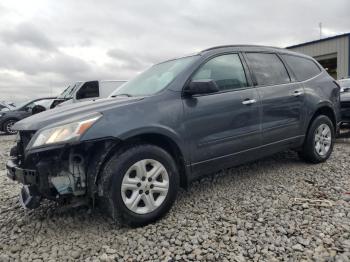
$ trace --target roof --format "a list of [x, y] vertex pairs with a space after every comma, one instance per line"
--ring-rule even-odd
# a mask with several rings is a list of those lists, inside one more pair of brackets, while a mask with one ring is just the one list
[[216, 46], [209, 48], [205, 49], [194, 54], [184, 56], [170, 59], [164, 61], [157, 64], [160, 64], [175, 60], [182, 58], [187, 57], [198, 55], [206, 55], [219, 54], [223, 52], [267, 52], [283, 54], [288, 54], [297, 56], [310, 58], [310, 57], [304, 54], [298, 53], [284, 48], [260, 45], [255, 45], [242, 44], [238, 45], [226, 45]]
[[252, 52], [274, 52], [282, 54], [290, 54], [303, 57], [309, 57], [309, 56], [302, 54], [294, 52], [294, 51], [283, 48], [260, 45], [221, 45], [223, 46], [219, 46], [208, 48], [198, 53], [201, 54], [207, 54], [218, 53], [227, 51], [231, 51]]
[[320, 39], [307, 42], [299, 44], [286, 47], [288, 49], [295, 48], [308, 45], [313, 44], [315, 44], [321, 42], [335, 39], [343, 37], [348, 37], [346, 36], [350, 37], [350, 32], [346, 33], [338, 35], [325, 38]]

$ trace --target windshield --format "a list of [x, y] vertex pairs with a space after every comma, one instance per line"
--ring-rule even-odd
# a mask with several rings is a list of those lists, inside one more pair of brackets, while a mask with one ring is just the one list
[[31, 101], [27, 101], [18, 105], [14, 110], [19, 110], [30, 109], [34, 107], [36, 105], [41, 105], [45, 107], [45, 108], [49, 108], [53, 99], [49, 98], [50, 99], [43, 99]]
[[350, 79], [342, 79], [344, 80], [339, 80], [339, 85], [342, 87], [350, 87]]
[[174, 80], [176, 76], [184, 70], [191, 62], [195, 60], [196, 56], [191, 56], [165, 62], [158, 64], [153, 66], [130, 81], [126, 83], [121, 86], [110, 95], [112, 97], [120, 95], [135, 96], [145, 96], [154, 94], [164, 89], [168, 84]]
[[67, 99], [72, 98], [73, 94], [76, 89], [82, 85], [82, 82], [77, 82], [75, 83], [74, 83], [68, 86], [58, 97], [59, 98]]
[[23, 108], [24, 107], [31, 102], [25, 101], [27, 102], [23, 102], [19, 104], [19, 105], [14, 108], [14, 110], [18, 110]]

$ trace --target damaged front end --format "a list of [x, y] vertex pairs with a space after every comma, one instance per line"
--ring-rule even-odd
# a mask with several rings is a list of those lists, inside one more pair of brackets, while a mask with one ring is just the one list
[[26, 143], [32, 135], [30, 132], [20, 132], [18, 141], [16, 146], [11, 149], [10, 158], [6, 165], [8, 177], [24, 185], [21, 191], [21, 203], [27, 208], [34, 208], [38, 207], [42, 198], [45, 198], [61, 202], [69, 202], [74, 198], [85, 198], [87, 190], [87, 181], [86, 171], [87, 167], [86, 160], [89, 150], [88, 145], [79, 145], [71, 147], [65, 146], [37, 152], [26, 155], [25, 151]]
[[80, 136], [88, 129], [87, 123], [97, 120], [95, 118], [90, 118], [67, 124], [47, 128], [37, 132], [20, 130], [17, 139], [17, 144], [11, 149], [10, 158], [6, 165], [8, 178], [24, 184], [20, 194], [20, 201], [25, 208], [33, 209], [39, 206], [40, 202], [43, 198], [53, 200], [60, 203], [69, 204], [75, 206], [90, 203], [97, 191], [96, 182], [96, 178], [107, 152], [113, 147], [114, 141], [106, 140], [80, 142]]

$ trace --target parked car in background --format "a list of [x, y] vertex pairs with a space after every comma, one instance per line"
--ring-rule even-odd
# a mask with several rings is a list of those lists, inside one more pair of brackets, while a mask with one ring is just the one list
[[86, 82], [80, 81], [74, 83], [68, 86], [57, 98], [53, 103], [52, 108], [58, 106], [62, 106], [80, 102], [99, 99], [103, 98], [107, 98], [110, 94], [126, 82], [127, 81], [121, 80], [103, 80], [97, 81], [87, 81]]
[[303, 160], [313, 163], [325, 162], [331, 154], [340, 119], [339, 86], [314, 58], [282, 49], [254, 46], [222, 46], [208, 49], [194, 55], [171, 60], [155, 65], [121, 87], [113, 93], [112, 98], [68, 106], [45, 112], [18, 122], [14, 128], [20, 132], [19, 144], [11, 150], [11, 158], [7, 163], [8, 177], [24, 184], [21, 193], [22, 204], [28, 208], [39, 207], [41, 199], [45, 198], [64, 203], [78, 204], [97, 203], [115, 218], [132, 225], [144, 225], [160, 218], [170, 209], [176, 198], [179, 186], [186, 187], [192, 181], [218, 170], [258, 159], [286, 149], [296, 149]]
[[350, 124], [350, 78], [346, 78], [348, 79], [343, 79], [338, 81], [339, 84], [341, 88], [340, 101], [341, 99], [341, 107], [342, 123], [345, 124]]
[[338, 80], [338, 84], [340, 85], [341, 89], [341, 93], [344, 92], [349, 92], [350, 90], [350, 78], [348, 78], [344, 79]]
[[16, 107], [14, 103], [10, 102], [8, 102], [0, 101], [0, 111], [8, 111], [14, 109]]
[[50, 97], [46, 98], [43, 98], [32, 100], [12, 109], [8, 111], [1, 111], [0, 114], [0, 131], [4, 132], [7, 134], [14, 134], [18, 132], [14, 130], [13, 131], [12, 127], [16, 122], [34, 114], [37, 113], [44, 111], [50, 108], [55, 98], [56, 97]]

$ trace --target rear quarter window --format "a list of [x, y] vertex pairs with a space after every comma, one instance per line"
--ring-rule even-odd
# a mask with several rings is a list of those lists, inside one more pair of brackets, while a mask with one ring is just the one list
[[283, 58], [287, 64], [291, 69], [294, 73], [297, 80], [300, 81], [304, 81], [313, 77], [319, 74], [320, 74], [321, 70], [317, 64], [313, 61], [310, 59], [305, 58], [291, 55], [282, 55]]

